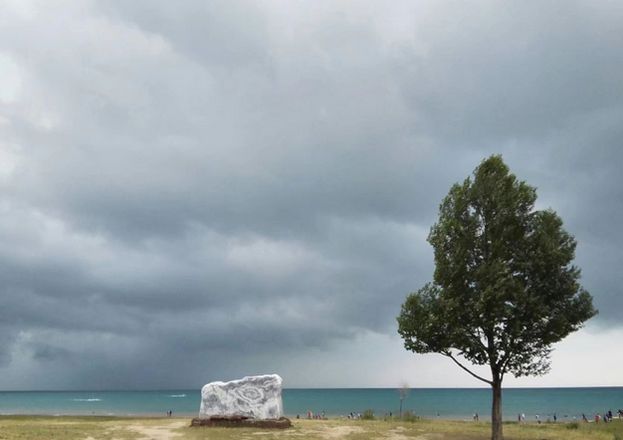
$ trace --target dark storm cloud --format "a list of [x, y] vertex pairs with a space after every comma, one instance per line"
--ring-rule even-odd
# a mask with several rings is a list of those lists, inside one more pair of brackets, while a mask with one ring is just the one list
[[504, 5], [486, 2], [463, 8], [437, 2], [386, 6], [362, 3], [227, 3], [107, 2], [52, 8], [48, 5], [8, 4], [0, 22], [0, 68], [4, 90], [0, 94], [0, 205], [1, 365], [35, 373], [46, 368], [49, 384], [28, 376], [16, 387], [151, 387], [200, 385], [202, 381], [271, 369], [313, 347], [331, 351], [335, 341], [350, 341], [366, 332], [393, 333], [400, 302], [432, 276], [432, 252], [425, 239], [440, 202], [452, 183], [463, 179], [490, 153], [502, 153], [514, 173], [539, 188], [540, 204], [556, 209], [578, 241], [578, 263], [600, 310], [599, 323], [619, 325], [621, 245], [621, 139], [623, 91], [617, 76], [623, 63], [619, 37], [622, 13], [589, 2]]

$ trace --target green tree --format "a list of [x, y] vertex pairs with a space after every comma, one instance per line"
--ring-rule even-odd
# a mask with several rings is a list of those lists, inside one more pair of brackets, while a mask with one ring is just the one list
[[[579, 285], [580, 270], [572, 264], [576, 245], [575, 239], [563, 229], [561, 220], [553, 210], [535, 210], [536, 190], [510, 173], [500, 156], [492, 156], [482, 162], [463, 183], [453, 185], [440, 206], [438, 222], [431, 228], [428, 240], [434, 249], [435, 268], [433, 281], [407, 297], [398, 317], [398, 329], [406, 349], [418, 353], [439, 353], [448, 357], [468, 373], [492, 387], [492, 440], [503, 439], [501, 407], [503, 377], [510, 372], [514, 377], [545, 374], [549, 369], [549, 355], [553, 344], [581, 327], [582, 323], [596, 314], [590, 294]], [[483, 377], [473, 372], [461, 362], [461, 357], [475, 365], [489, 365], [491, 377]]]

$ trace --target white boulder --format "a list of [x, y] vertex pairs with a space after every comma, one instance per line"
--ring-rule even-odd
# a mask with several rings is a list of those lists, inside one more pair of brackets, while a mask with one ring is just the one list
[[283, 410], [281, 394], [282, 384], [282, 378], [275, 374], [268, 375], [250, 376], [228, 382], [217, 381], [206, 384], [202, 389], [202, 399], [199, 413], [200, 417], [223, 416], [245, 416], [260, 419], [277, 419], [282, 416]]

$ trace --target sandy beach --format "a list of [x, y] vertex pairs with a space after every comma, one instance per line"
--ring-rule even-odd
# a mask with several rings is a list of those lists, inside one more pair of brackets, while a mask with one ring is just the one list
[[[5, 440], [23, 439], [36, 440], [50, 439], [77, 440], [123, 440], [128, 439], [167, 440], [195, 440], [199, 439], [232, 440], [236, 439], [249, 440], [267, 439], [320, 440], [344, 439], [359, 440], [376, 439], [399, 440], [415, 439], [420, 440], [484, 440], [490, 438], [490, 424], [444, 420], [423, 420], [412, 422], [373, 420], [294, 420], [292, 428], [285, 430], [267, 430], [231, 428], [190, 428], [190, 419], [181, 417], [163, 418], [58, 417], [40, 416], [1, 416], [0, 421], [0, 439]], [[623, 421], [616, 420], [607, 424], [560, 423], [556, 424], [505, 424], [506, 439], [534, 440], [538, 439], [559, 440], [609, 440], [623, 438]]]

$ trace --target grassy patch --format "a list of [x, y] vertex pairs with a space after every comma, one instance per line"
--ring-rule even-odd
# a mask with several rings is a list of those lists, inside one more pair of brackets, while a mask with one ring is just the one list
[[0, 440], [41, 440], [50, 439], [69, 440], [90, 438], [94, 440], [129, 440], [142, 438], [139, 434], [123, 427], [127, 421], [108, 417], [57, 417], [23, 416], [1, 416], [0, 421]]
[[[41, 440], [46, 439], [79, 440], [124, 440], [158, 438], [167, 438], [183, 440], [198, 440], [202, 439], [219, 440], [310, 440], [336, 439], [359, 440], [385, 439], [392, 440], [420, 439], [439, 440], [488, 440], [490, 436], [490, 424], [483, 422], [473, 422], [419, 419], [411, 422], [400, 420], [294, 420], [293, 428], [285, 430], [262, 430], [250, 428], [190, 428], [190, 419], [176, 418], [142, 418], [5, 416], [0, 418], [0, 440]], [[623, 440], [623, 422], [616, 420], [608, 424], [581, 423], [531, 424], [505, 423], [504, 428], [506, 440]]]

